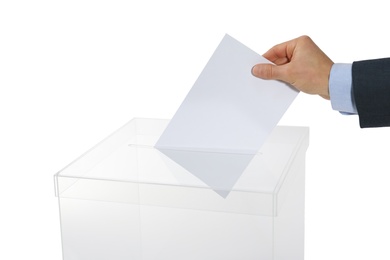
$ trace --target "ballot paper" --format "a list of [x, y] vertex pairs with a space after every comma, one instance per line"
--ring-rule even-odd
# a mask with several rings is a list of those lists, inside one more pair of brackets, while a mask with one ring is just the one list
[[229, 35], [225, 35], [198, 78], [155, 145], [157, 149], [201, 180], [212, 189], [224, 197], [228, 195], [241, 175], [298, 94], [297, 90], [291, 86], [276, 80], [264, 80], [254, 77], [251, 72], [252, 67], [258, 63], [270, 63], [270, 62]]

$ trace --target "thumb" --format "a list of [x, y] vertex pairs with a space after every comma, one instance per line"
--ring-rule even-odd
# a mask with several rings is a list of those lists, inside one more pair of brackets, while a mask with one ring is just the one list
[[283, 80], [284, 78], [283, 69], [279, 66], [271, 64], [256, 64], [252, 69], [252, 74], [257, 77], [264, 79], [270, 79]]

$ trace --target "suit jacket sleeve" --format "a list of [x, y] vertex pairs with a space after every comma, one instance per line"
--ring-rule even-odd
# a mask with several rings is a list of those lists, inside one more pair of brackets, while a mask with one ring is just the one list
[[375, 127], [390, 126], [390, 58], [383, 58], [385, 59], [367, 60], [354, 62], [352, 66], [352, 78], [353, 94], [357, 110], [359, 115], [360, 127], [364, 128], [367, 127]]

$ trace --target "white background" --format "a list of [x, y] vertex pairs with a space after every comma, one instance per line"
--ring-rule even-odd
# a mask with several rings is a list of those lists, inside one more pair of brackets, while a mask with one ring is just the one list
[[[61, 259], [61, 246], [58, 205], [54, 193], [53, 175], [89, 148], [134, 117], [171, 118], [225, 33], [229, 34], [259, 53], [263, 53], [275, 44], [307, 33], [335, 63], [390, 56], [389, 17], [385, 2], [377, 0], [361, 1], [239, 1], [107, 1], [45, 1], [41, 0], [31, 1], [5, 0], [0, 3], [0, 259]], [[307, 155], [306, 226], [306, 260], [390, 259], [388, 247], [390, 243], [390, 167], [389, 162], [390, 128], [360, 130], [357, 116], [343, 116], [332, 110], [329, 102], [317, 97], [301, 93], [279, 124], [309, 126], [311, 130], [310, 146]]]

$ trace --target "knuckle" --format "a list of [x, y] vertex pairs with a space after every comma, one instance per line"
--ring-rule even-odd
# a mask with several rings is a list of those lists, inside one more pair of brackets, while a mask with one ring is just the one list
[[308, 44], [313, 42], [313, 40], [307, 35], [303, 35], [299, 37], [298, 40], [299, 40], [303, 43], [304, 43]]
[[262, 78], [267, 79], [272, 79], [274, 75], [274, 72], [273, 67], [274, 66], [266, 64], [268, 65], [266, 65], [261, 67], [259, 73], [262, 77]]
[[307, 35], [303, 35], [299, 37], [301, 39], [307, 41], [307, 40], [311, 40], [311, 38]]

